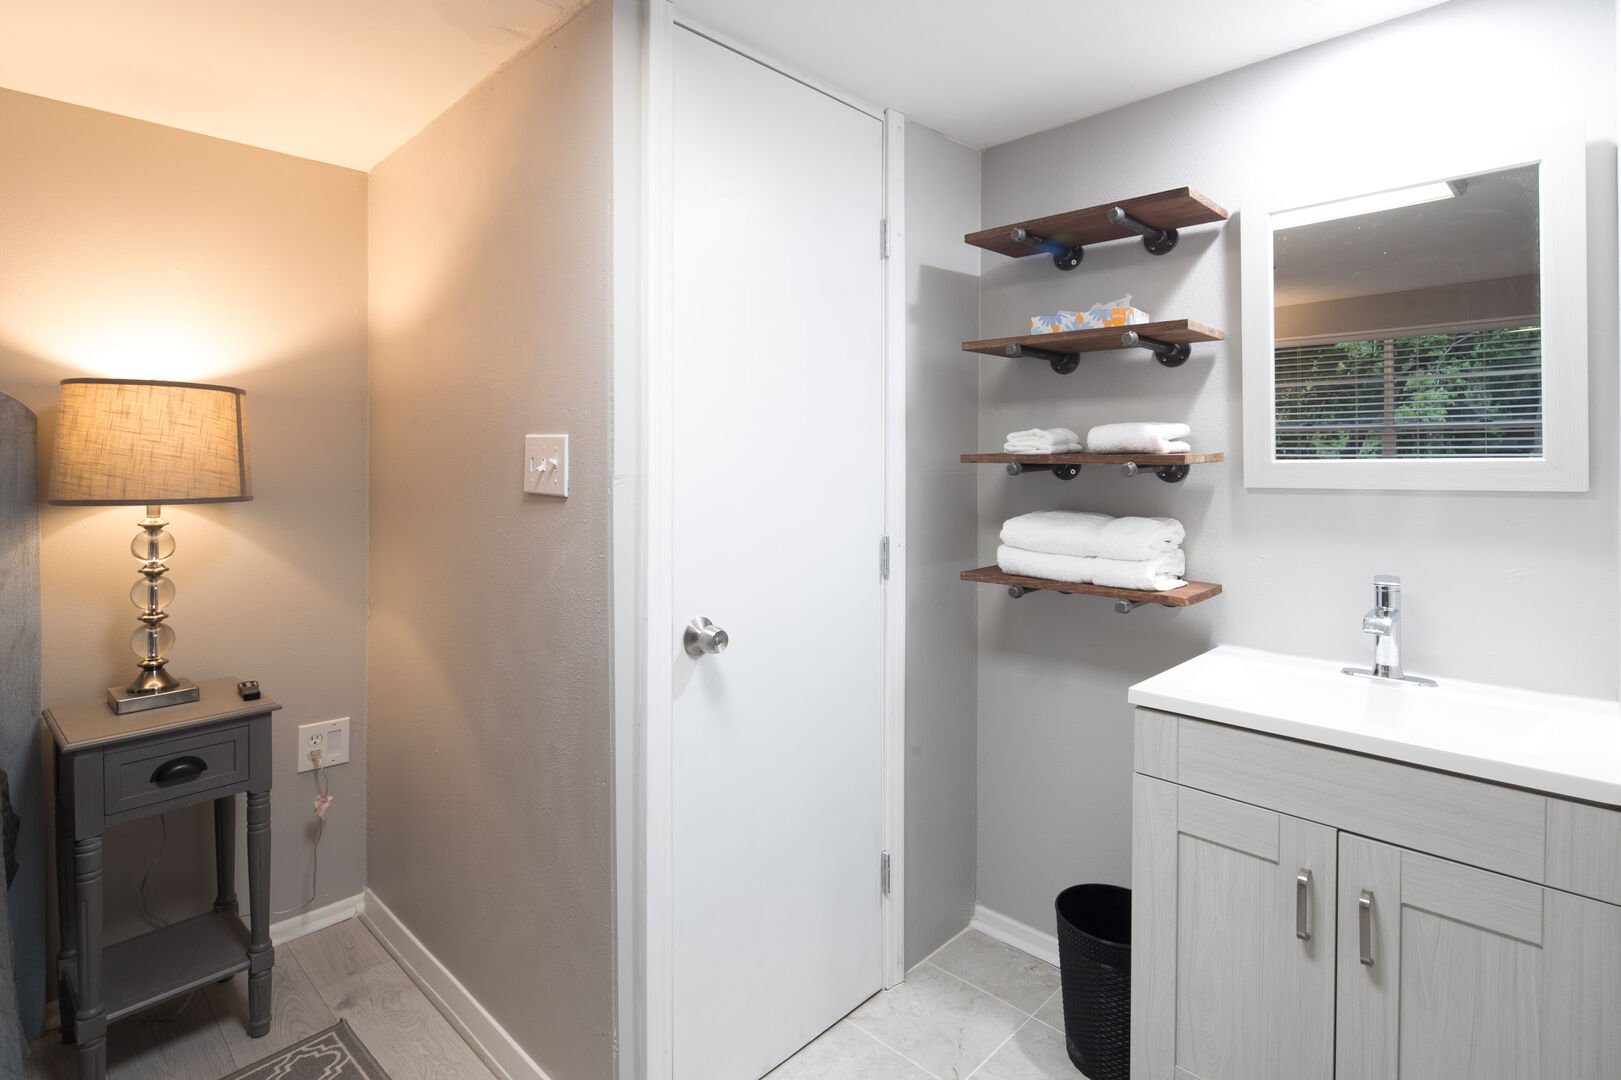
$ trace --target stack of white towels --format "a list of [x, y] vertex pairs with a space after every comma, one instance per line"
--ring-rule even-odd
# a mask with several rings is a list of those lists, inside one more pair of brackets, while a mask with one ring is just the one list
[[1186, 532], [1180, 522], [1172, 518], [1114, 517], [1092, 513], [1051, 510], [1021, 515], [1004, 522], [996, 561], [1004, 573], [1067, 582], [1146, 591], [1170, 591], [1184, 586], [1185, 557], [1181, 547]]
[[1062, 427], [1049, 429], [1031, 429], [1009, 433], [1004, 448], [1004, 452], [1014, 454], [1039, 454], [1044, 455], [1077, 452], [1085, 448], [1076, 432]]
[[1009, 433], [1004, 448], [1004, 453], [1045, 455], [1087, 451], [1094, 453], [1155, 453], [1160, 454], [1189, 452], [1191, 448], [1187, 440], [1191, 427], [1183, 423], [1138, 422], [1101, 425], [1089, 430], [1084, 441], [1071, 429], [1060, 427], [1049, 429], [1031, 429]]

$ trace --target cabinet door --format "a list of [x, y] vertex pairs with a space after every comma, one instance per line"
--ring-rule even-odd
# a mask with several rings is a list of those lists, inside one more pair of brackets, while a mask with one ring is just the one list
[[1340, 835], [1338, 918], [1338, 1079], [1351, 1080], [1615, 1080], [1621, 1070], [1621, 908], [1350, 835]]
[[1132, 1080], [1330, 1080], [1333, 1069], [1335, 833], [1329, 828], [1139, 775], [1135, 778]]

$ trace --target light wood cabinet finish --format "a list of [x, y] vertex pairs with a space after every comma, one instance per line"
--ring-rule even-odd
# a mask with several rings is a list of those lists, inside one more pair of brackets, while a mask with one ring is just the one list
[[[1340, 839], [1338, 986], [1338, 1080], [1380, 1080], [1409, 1076], [1435, 1080], [1612, 1080], [1621, 1061], [1621, 1037], [1614, 1019], [1621, 1015], [1621, 908], [1342, 833]], [[1371, 966], [1361, 963], [1360, 903], [1365, 894], [1372, 898]]]
[[[1133, 1006], [1145, 1040], [1134, 1048], [1134, 1076], [1184, 1080], [1328, 1080], [1333, 1076], [1333, 903], [1336, 863], [1334, 830], [1234, 801], [1138, 776], [1138, 801], [1150, 814], [1138, 822], [1137, 851], [1151, 871], [1136, 886], [1156, 888], [1149, 905], [1135, 908], [1134, 939], [1149, 948], [1148, 962], [1162, 981]], [[1304, 922], [1297, 920], [1297, 876], [1309, 872]]]
[[1621, 904], [1621, 811], [1551, 797], [1548, 801], [1546, 884], [1614, 904]]
[[1519, 877], [1541, 880], [1545, 858], [1546, 798], [1527, 792], [1202, 721], [1182, 719], [1177, 738], [1178, 782], [1344, 829]]
[[[1621, 811], [1151, 710], [1138, 710], [1134, 799], [1133, 1080], [1334, 1079], [1339, 1080], [1615, 1080], [1621, 1070]], [[1309, 943], [1295, 937], [1294, 882], [1301, 869], [1311, 869]]]

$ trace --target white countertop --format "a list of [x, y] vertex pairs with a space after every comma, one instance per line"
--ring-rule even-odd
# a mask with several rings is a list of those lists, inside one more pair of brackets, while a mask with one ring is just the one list
[[1598, 803], [1621, 807], [1621, 703], [1447, 679], [1434, 689], [1344, 676], [1341, 663], [1301, 658], [1231, 646], [1221, 646], [1133, 686], [1128, 693], [1132, 704]]

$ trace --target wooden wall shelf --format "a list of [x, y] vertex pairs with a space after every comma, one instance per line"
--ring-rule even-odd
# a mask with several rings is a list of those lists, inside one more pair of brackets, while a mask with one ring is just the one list
[[1051, 255], [1059, 269], [1069, 270], [1080, 264], [1085, 246], [1139, 235], [1150, 254], [1163, 255], [1175, 247], [1180, 228], [1226, 220], [1229, 212], [1197, 192], [1184, 187], [978, 231], [964, 235], [968, 244], [1015, 258], [1042, 253]]
[[1063, 480], [1073, 479], [1084, 465], [1119, 465], [1126, 476], [1133, 476], [1151, 468], [1158, 478], [1167, 482], [1178, 482], [1187, 476], [1191, 465], [1223, 462], [1224, 454], [1220, 452], [1194, 452], [1159, 454], [1107, 453], [1017, 454], [1003, 453], [964, 453], [959, 459], [966, 464], [1006, 464], [1009, 475], [1020, 475], [1032, 471], [1050, 471]]
[[1179, 589], [1168, 591], [1141, 591], [1056, 581], [1008, 574], [995, 565], [960, 572], [963, 581], [1004, 586], [1015, 599], [1033, 591], [1051, 591], [1068, 594], [1101, 596], [1116, 600], [1116, 610], [1125, 613], [1146, 604], [1175, 608], [1183, 608], [1208, 600], [1222, 592], [1220, 584], [1192, 581]]
[[986, 355], [1047, 360], [1057, 373], [1067, 374], [1077, 369], [1081, 353], [1137, 348], [1148, 349], [1166, 367], [1180, 366], [1190, 357], [1192, 343], [1221, 341], [1225, 336], [1223, 332], [1190, 319], [1175, 319], [1141, 324], [963, 342], [962, 350]]

